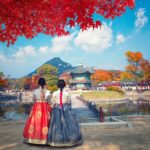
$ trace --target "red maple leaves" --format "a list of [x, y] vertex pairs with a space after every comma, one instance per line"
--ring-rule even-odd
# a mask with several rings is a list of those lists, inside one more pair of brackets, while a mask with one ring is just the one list
[[113, 18], [120, 15], [124, 13], [127, 7], [134, 8], [134, 0], [0, 0], [0, 42], [7, 42], [8, 45], [13, 44], [17, 40], [18, 36], [24, 36], [28, 39], [32, 38], [38, 34], [38, 33], [42, 33], [54, 36], [56, 35], [58, 36], [65, 35], [69, 34], [69, 30], [67, 30], [67, 26], [71, 27], [78, 26], [83, 30], [85, 30], [90, 27], [96, 28], [101, 26], [101, 22], [93, 20], [93, 14], [96, 13], [101, 15], [107, 18]]

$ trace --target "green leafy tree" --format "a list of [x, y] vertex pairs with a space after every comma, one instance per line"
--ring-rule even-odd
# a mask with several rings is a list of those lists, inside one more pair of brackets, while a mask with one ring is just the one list
[[4, 76], [3, 72], [0, 72], [0, 77], [4, 77]]
[[44, 64], [44, 65], [37, 69], [37, 74], [40, 76], [45, 78], [47, 85], [48, 89], [52, 91], [56, 90], [57, 88], [58, 75], [57, 74], [57, 68], [56, 68], [53, 66], [49, 64]]

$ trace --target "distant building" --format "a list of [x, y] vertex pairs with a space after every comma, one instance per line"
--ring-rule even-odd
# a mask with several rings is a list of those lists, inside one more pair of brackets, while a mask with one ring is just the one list
[[70, 81], [70, 88], [73, 89], [89, 89], [91, 86], [91, 81], [90, 77], [92, 73], [89, 69], [84, 68], [83, 65], [80, 64], [79, 66], [71, 71], [70, 74], [72, 77], [72, 79]]
[[72, 79], [72, 75], [71, 77], [70, 72], [65, 72], [59, 76], [59, 79], [63, 79], [66, 83], [68, 85], [70, 80]]

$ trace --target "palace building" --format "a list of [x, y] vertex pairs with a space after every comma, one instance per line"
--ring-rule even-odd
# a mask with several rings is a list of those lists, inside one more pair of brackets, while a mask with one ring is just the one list
[[72, 79], [70, 81], [70, 88], [73, 89], [90, 89], [91, 85], [91, 81], [90, 77], [92, 73], [91, 71], [83, 67], [84, 66], [80, 64], [80, 65], [71, 71], [70, 74], [72, 77]]

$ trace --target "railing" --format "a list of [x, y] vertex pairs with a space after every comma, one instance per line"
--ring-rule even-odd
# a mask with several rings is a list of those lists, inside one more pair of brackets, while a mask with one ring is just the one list
[[[85, 103], [92, 112], [94, 112], [95, 116], [98, 117], [99, 117], [100, 122], [104, 121], [104, 116], [109, 116], [111, 119], [111, 116], [119, 116], [136, 115], [143, 115], [150, 114], [150, 100], [145, 100], [141, 98], [136, 101], [135, 102], [134, 104], [132, 100], [129, 100], [125, 102], [123, 100], [123, 103], [106, 103], [106, 105], [103, 103], [98, 103], [100, 104], [95, 103], [92, 101], [87, 101], [82, 98], [83, 97], [77, 97]], [[103, 106], [104, 105], [106, 106]]]
[[87, 105], [90, 110], [95, 114], [95, 117], [99, 118], [100, 123], [101, 122], [104, 122], [104, 116], [102, 108], [103, 107], [99, 107], [99, 109], [97, 108], [95, 103], [91, 102], [88, 102], [83, 99], [84, 98], [78, 97], [77, 98], [83, 102], [83, 103]]
[[137, 110], [138, 114], [141, 112], [150, 113], [150, 100], [146, 100], [139, 98], [137, 101]]

